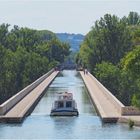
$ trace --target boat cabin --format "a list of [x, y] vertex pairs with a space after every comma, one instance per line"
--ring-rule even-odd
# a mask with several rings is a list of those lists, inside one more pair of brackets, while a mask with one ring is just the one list
[[54, 108], [71, 108], [76, 106], [76, 105], [74, 100], [68, 101], [70, 100], [57, 100], [59, 101], [55, 101], [54, 106]]
[[68, 93], [67, 92], [59, 94], [58, 98], [59, 99], [55, 101], [52, 108], [51, 112], [51, 116], [57, 116], [55, 115], [60, 116], [77, 116], [78, 114], [77, 106], [75, 100], [73, 100], [73, 96], [72, 93]]
[[54, 108], [69, 108], [76, 107], [75, 99], [74, 101], [73, 98], [72, 93], [68, 93], [66, 92], [64, 93], [59, 95], [58, 100], [56, 100], [54, 104]]

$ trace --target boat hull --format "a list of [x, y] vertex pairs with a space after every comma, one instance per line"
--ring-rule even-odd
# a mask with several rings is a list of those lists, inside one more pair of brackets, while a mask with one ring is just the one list
[[57, 111], [58, 110], [52, 110], [50, 116], [78, 116], [79, 114], [77, 110], [75, 111], [71, 111], [63, 110], [59, 111], [61, 110]]

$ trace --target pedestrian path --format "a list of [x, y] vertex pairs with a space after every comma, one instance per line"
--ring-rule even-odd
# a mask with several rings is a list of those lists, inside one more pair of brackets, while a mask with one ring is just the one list
[[[105, 93], [104, 95], [104, 88], [100, 88], [98, 85], [97, 81], [90, 75], [92, 74], [83, 74], [85, 73], [81, 71], [80, 73], [86, 86], [88, 90], [92, 100], [95, 105], [97, 110], [101, 117], [104, 122], [108, 122], [117, 121], [118, 119], [121, 115], [121, 114], [112, 102], [110, 98], [108, 98], [108, 95], [107, 97]], [[121, 103], [120, 106], [121, 108], [121, 104], [123, 106]]]
[[54, 72], [41, 83], [35, 88], [26, 96], [19, 102], [8, 112], [3, 116], [2, 115], [0, 119], [7, 122], [21, 122], [24, 118], [24, 117], [30, 113], [35, 104], [39, 101], [43, 94], [43, 92], [50, 84], [57, 75], [59, 72], [54, 71]]

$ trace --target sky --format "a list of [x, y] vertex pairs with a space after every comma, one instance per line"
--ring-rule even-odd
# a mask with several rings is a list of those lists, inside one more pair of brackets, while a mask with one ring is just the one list
[[20, 27], [27, 27], [40, 30], [44, 30], [46, 29], [52, 31], [56, 33], [80, 33], [85, 35], [86, 34], [90, 31], [91, 27], [94, 26], [94, 22], [104, 16], [106, 13], [118, 15], [116, 16], [120, 17], [127, 16], [131, 10], [139, 13], [140, 15], [140, 0], [0, 0], [0, 24], [5, 23], [9, 23], [12, 27], [13, 25], [17, 25]]

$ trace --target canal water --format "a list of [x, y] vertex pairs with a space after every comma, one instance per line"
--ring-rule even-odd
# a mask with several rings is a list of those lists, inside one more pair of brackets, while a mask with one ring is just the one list
[[[94, 107], [88, 95], [88, 93], [82, 80], [78, 72], [74, 71], [62, 71], [49, 87], [44, 96], [34, 110], [30, 116], [26, 118], [24, 122], [21, 124], [0, 124], [0, 139], [140, 139], [140, 128], [136, 127], [132, 129], [129, 129], [128, 125], [124, 124], [103, 124], [100, 119], [96, 112]], [[51, 117], [49, 116], [53, 101], [55, 100], [60, 92], [66, 92], [64, 91], [72, 92], [75, 100], [76, 100], [78, 109], [79, 111], [79, 116], [77, 117]]]

